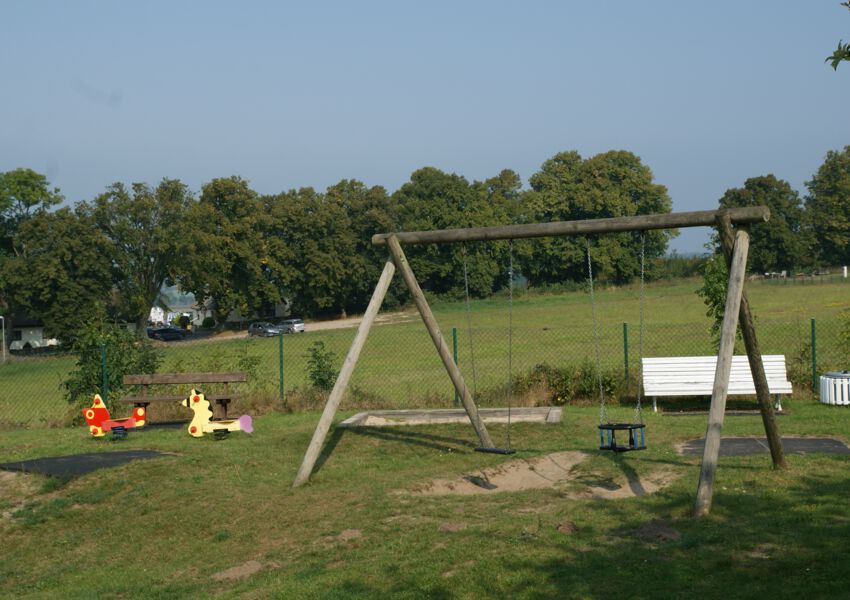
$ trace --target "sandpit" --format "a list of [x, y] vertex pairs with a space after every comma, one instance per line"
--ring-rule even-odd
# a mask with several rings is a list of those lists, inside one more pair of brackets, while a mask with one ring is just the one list
[[572, 469], [585, 460], [587, 454], [577, 451], [564, 451], [527, 459], [516, 459], [498, 466], [474, 472], [452, 479], [436, 479], [416, 487], [411, 493], [424, 496], [488, 494], [563, 487], [567, 496], [576, 499], [617, 499], [634, 497], [656, 492], [674, 481], [677, 476], [671, 468], [663, 468], [643, 477], [624, 475], [617, 480], [588, 480], [587, 473], [579, 479]]

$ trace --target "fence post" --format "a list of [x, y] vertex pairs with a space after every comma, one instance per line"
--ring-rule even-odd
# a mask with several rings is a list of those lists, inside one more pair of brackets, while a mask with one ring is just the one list
[[624, 363], [624, 376], [625, 380], [626, 392], [628, 395], [629, 385], [629, 367], [628, 344], [628, 327], [627, 322], [623, 322], [623, 341]]
[[279, 331], [279, 397], [282, 403], [285, 404], [284, 373], [284, 366], [283, 343], [283, 331]]
[[[458, 364], [457, 337], [457, 328], [453, 326], [452, 331], [453, 355], [453, 359], [456, 366]], [[459, 405], [459, 398], [457, 390], [455, 388], [454, 395], [454, 405], [457, 406]]]
[[811, 318], [811, 346], [812, 350], [811, 354], [812, 358], [812, 390], [814, 391], [818, 389], [817, 382], [817, 370], [816, 347], [816, 322], [815, 318]]
[[108, 406], [108, 395], [109, 391], [108, 382], [107, 348], [106, 344], [101, 344], [101, 358], [102, 380], [102, 386], [101, 391], [104, 404]]

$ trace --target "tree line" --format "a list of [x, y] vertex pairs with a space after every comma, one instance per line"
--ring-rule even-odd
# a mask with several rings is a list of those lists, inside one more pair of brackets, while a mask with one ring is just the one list
[[[480, 182], [431, 167], [419, 168], [396, 192], [345, 179], [321, 192], [308, 187], [267, 195], [257, 193], [239, 176], [212, 179], [196, 194], [178, 179], [163, 179], [158, 185], [113, 183], [95, 198], [59, 208], [65, 199], [42, 175], [26, 168], [0, 173], [0, 302], [5, 313], [41, 319], [49, 334], [71, 340], [80, 323], [98, 319], [133, 321], [142, 330], [164, 284], [176, 284], [199, 299], [209, 299], [219, 322], [234, 310], [247, 317], [271, 314], [276, 303], [288, 303], [294, 315], [313, 317], [363, 311], [386, 258], [386, 249], [370, 244], [373, 233], [614, 217], [670, 212], [672, 204], [666, 189], [634, 153], [616, 150], [583, 159], [576, 151], [562, 152], [545, 161], [524, 187], [520, 175], [508, 169]], [[750, 267], [757, 272], [809, 268], [824, 264], [847, 264], [850, 254], [850, 146], [828, 153], [802, 198], [788, 183], [771, 175], [750, 178], [742, 187], [728, 190], [719, 200], [719, 207], [766, 205], [771, 208], [771, 221], [752, 227]], [[586, 240], [565, 237], [505, 242], [418, 246], [405, 249], [424, 290], [447, 297], [485, 297], [508, 285], [509, 247], [515, 269], [532, 287], [557, 284], [586, 278]], [[640, 273], [640, 233], [622, 233], [592, 238], [595, 276], [614, 283], [626, 283]], [[644, 250], [649, 262], [664, 255], [674, 231], [647, 232]], [[385, 301], [390, 308], [406, 301], [406, 291], [397, 282]]]

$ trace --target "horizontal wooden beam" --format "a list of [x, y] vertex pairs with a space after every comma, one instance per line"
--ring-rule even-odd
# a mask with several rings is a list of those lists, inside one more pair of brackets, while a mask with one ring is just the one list
[[718, 210], [644, 215], [571, 221], [566, 221], [500, 226], [375, 234], [372, 238], [373, 245], [385, 245], [388, 237], [395, 235], [402, 244], [452, 243], [593, 234], [680, 228], [703, 226], [715, 226], [718, 215], [727, 214], [733, 224], [745, 224], [769, 221], [770, 211], [766, 206], [757, 206]]

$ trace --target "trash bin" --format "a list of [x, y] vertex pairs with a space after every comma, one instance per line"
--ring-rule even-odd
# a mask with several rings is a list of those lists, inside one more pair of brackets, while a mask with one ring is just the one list
[[828, 372], [821, 376], [819, 382], [820, 399], [821, 403], [835, 405], [850, 405], [850, 371], [842, 371], [840, 372]]

